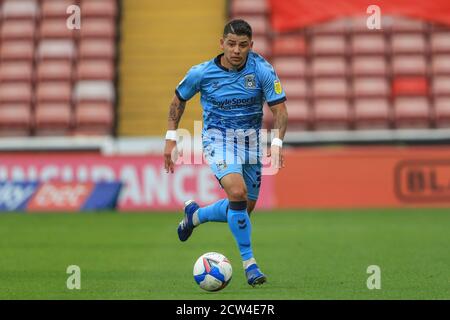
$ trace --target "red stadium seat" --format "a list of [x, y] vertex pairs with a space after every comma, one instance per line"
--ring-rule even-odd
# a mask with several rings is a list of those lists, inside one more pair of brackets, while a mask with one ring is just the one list
[[385, 98], [356, 98], [354, 104], [354, 113], [355, 129], [385, 129], [389, 128], [391, 116], [390, 115], [390, 110], [388, 100]]
[[450, 53], [450, 31], [445, 31], [441, 32], [437, 32], [432, 34], [431, 37], [431, 50], [435, 53]]
[[66, 21], [66, 17], [61, 19], [44, 19], [41, 23], [39, 29], [39, 37], [42, 39], [70, 39], [74, 37], [79, 30], [72, 30], [67, 28]]
[[385, 77], [359, 77], [353, 79], [353, 92], [354, 96], [361, 97], [385, 97], [390, 94], [390, 90], [389, 85]]
[[34, 45], [32, 41], [6, 41], [2, 43], [0, 50], [0, 60], [4, 61], [5, 60], [13, 61], [14, 60], [23, 60], [32, 61], [34, 58]]
[[320, 78], [314, 80], [312, 84], [312, 93], [315, 98], [326, 98], [324, 97], [333, 98], [345, 98], [349, 94], [348, 89], [347, 82], [345, 78]]
[[334, 35], [319, 35], [312, 38], [311, 43], [310, 49], [312, 54], [317, 55], [343, 55], [347, 52], [346, 42], [344, 36]]
[[28, 136], [30, 133], [31, 121], [32, 121], [30, 105], [26, 104], [0, 104], [0, 136], [6, 137], [15, 136]]
[[432, 57], [432, 71], [434, 75], [450, 75], [450, 54], [437, 54]]
[[450, 97], [437, 97], [434, 102], [435, 108], [434, 107], [435, 113], [435, 118], [436, 126], [439, 128], [449, 128], [450, 126]]
[[1, 27], [1, 41], [10, 40], [28, 40], [30, 41], [34, 39], [35, 31], [35, 25], [34, 21], [30, 20], [20, 21], [14, 20], [10, 20], [4, 22]]
[[78, 81], [75, 86], [74, 97], [77, 102], [113, 102], [115, 98], [114, 87], [113, 83], [110, 81], [95, 81], [91, 80], [89, 81], [85, 80], [83, 81]]
[[104, 38], [108, 38], [113, 39], [116, 35], [116, 28], [115, 21], [111, 19], [105, 18], [86, 18], [82, 20], [82, 26], [80, 30], [80, 36], [82, 39], [89, 38], [93, 39]]
[[401, 97], [395, 99], [394, 104], [394, 118], [395, 124], [397, 128], [429, 128], [430, 124], [430, 109], [429, 104], [427, 98], [423, 97]]
[[0, 83], [0, 104], [5, 103], [31, 104], [32, 99], [32, 88], [30, 83], [26, 82], [22, 82], [18, 83], [14, 82], [10, 82], [6, 83]]
[[76, 76], [77, 80], [113, 80], [114, 76], [114, 67], [111, 61], [103, 60], [80, 60], [77, 66], [76, 72]]
[[72, 5], [76, 4], [78, 2], [71, 0], [41, 0], [42, 2], [41, 10], [41, 14], [44, 19], [44, 20], [48, 18], [63, 18], [67, 19], [68, 15], [67, 12], [67, 8]]
[[106, 39], [107, 40], [99, 39], [84, 39], [80, 41], [78, 55], [79, 59], [104, 59], [113, 60], [115, 57], [115, 45], [114, 41]]
[[115, 0], [81, 0], [80, 6], [82, 10], [83, 17], [90, 18], [94, 17], [105, 18], [112, 18], [116, 17], [117, 13], [117, 8]]
[[350, 122], [349, 111], [350, 110], [348, 102], [346, 99], [320, 99], [316, 100], [314, 108], [314, 121], [315, 129], [320, 130], [348, 130]]
[[0, 64], [0, 82], [11, 82], [15, 81], [26, 82], [31, 82], [33, 78], [33, 70], [31, 62], [4, 62]]
[[382, 56], [355, 56], [352, 60], [352, 71], [354, 76], [385, 76], [387, 73], [387, 67], [385, 58]]
[[420, 55], [398, 55], [393, 57], [393, 71], [395, 75], [422, 75], [426, 74], [427, 70], [427, 64], [424, 56]]
[[392, 34], [392, 49], [395, 54], [408, 53], [425, 53], [426, 47], [425, 38], [423, 34]]
[[382, 27], [390, 27], [394, 33], [399, 33], [414, 32], [418, 33], [420, 32], [424, 32], [426, 29], [425, 23], [421, 21], [416, 19], [412, 19], [404, 17], [400, 17], [396, 16], [397, 17], [388, 17], [382, 20]]
[[273, 65], [279, 77], [283, 78], [290, 77], [301, 77], [305, 75], [306, 71], [306, 67], [305, 62], [303, 57], [278, 57], [273, 59]]
[[2, 8], [2, 15], [3, 19], [32, 19], [36, 18], [39, 12], [39, 5], [37, 0], [23, 0], [19, 1], [15, 0], [4, 0]]
[[270, 28], [270, 24], [267, 17], [263, 15], [245, 15], [241, 16], [237, 16], [236, 18], [243, 19], [249, 23], [252, 27], [252, 31], [254, 36], [267, 36], [269, 32]]
[[312, 33], [317, 35], [324, 34], [341, 34], [345, 33], [348, 29], [349, 25], [349, 20], [347, 19], [333, 19], [333, 20], [318, 24], [314, 25], [310, 28]]
[[394, 95], [426, 95], [428, 92], [428, 85], [426, 77], [398, 77], [393, 80], [392, 89]]
[[36, 90], [36, 101], [40, 103], [41, 102], [48, 102], [55, 103], [53, 102], [64, 103], [68, 103], [71, 101], [72, 91], [72, 87], [70, 83], [66, 82], [59, 82], [53, 81], [51, 82], [38, 82]]
[[59, 136], [64, 135], [68, 135], [70, 130], [72, 120], [72, 116], [71, 105], [68, 103], [40, 103], [36, 105], [35, 118], [35, 131], [36, 135], [42, 136], [47, 135], [55, 135]]
[[72, 81], [72, 64], [70, 61], [58, 60], [55, 61], [49, 60], [40, 62], [37, 66], [37, 81], [64, 81], [68, 82]]
[[434, 95], [450, 95], [450, 76], [435, 76], [433, 80], [432, 90]]
[[361, 54], [370, 54], [383, 55], [387, 49], [387, 48], [383, 34], [377, 34], [369, 35], [363, 34], [365, 35], [353, 35], [351, 42], [351, 47], [352, 53], [356, 55]]
[[76, 56], [76, 50], [74, 42], [71, 40], [42, 40], [39, 44], [38, 48], [37, 57], [40, 60], [57, 59], [68, 60], [73, 60]]
[[75, 132], [79, 134], [94, 134], [107, 135], [111, 134], [113, 125], [114, 115], [113, 110], [113, 106], [109, 103], [81, 103], [76, 106], [75, 111], [75, 119], [76, 125]]
[[302, 35], [287, 35], [285, 36], [281, 35], [276, 37], [273, 41], [273, 46], [272, 50], [273, 55], [277, 57], [284, 56], [295, 56], [304, 55], [306, 52], [306, 46], [304, 38]]
[[270, 57], [271, 55], [271, 46], [268, 38], [264, 36], [254, 36], [252, 40], [253, 40], [254, 44], [253, 45], [253, 51], [261, 55], [266, 58]]
[[231, 2], [231, 16], [236, 17], [234, 16], [245, 15], [251, 15], [253, 14], [258, 15], [262, 15], [267, 13], [268, 11], [268, 5], [267, 1], [263, 0], [264, 1], [258, 0], [234, 0], [232, 1]]
[[305, 99], [290, 99], [287, 105], [289, 116], [289, 128], [295, 130], [306, 130], [311, 124], [311, 109], [308, 103]]
[[344, 57], [315, 57], [311, 62], [310, 67], [310, 71], [311, 75], [315, 77], [322, 76], [345, 76], [347, 72], [347, 67], [346, 62]]
[[293, 99], [305, 97], [307, 93], [306, 83], [304, 79], [294, 79], [290, 78], [288, 79], [282, 80], [282, 87], [285, 91], [286, 95], [289, 99]]

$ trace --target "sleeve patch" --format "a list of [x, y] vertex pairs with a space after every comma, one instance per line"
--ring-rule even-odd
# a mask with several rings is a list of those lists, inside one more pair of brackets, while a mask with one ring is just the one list
[[275, 80], [274, 83], [274, 89], [275, 93], [279, 95], [280, 94], [282, 93], [282, 89], [281, 82], [279, 80]]

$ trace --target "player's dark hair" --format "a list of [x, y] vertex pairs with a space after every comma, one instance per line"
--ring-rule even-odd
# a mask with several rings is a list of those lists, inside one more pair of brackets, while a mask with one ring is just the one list
[[228, 33], [234, 34], [239, 36], [243, 35], [248, 36], [251, 40], [252, 36], [252, 30], [250, 25], [245, 21], [241, 19], [236, 19], [227, 23], [224, 28], [223, 36], [225, 37]]

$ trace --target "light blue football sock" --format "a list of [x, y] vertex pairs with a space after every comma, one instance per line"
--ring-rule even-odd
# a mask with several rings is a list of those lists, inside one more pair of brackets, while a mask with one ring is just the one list
[[208, 206], [199, 209], [198, 212], [198, 218], [200, 223], [209, 222], [207, 221], [223, 222], [227, 222], [227, 211], [229, 203], [229, 200], [225, 198], [225, 199], [218, 200], [218, 201]]
[[229, 208], [227, 218], [228, 224], [231, 231], [237, 243], [243, 261], [253, 258], [253, 254], [251, 244], [251, 225], [250, 220], [247, 213], [247, 201], [233, 201], [229, 203]]

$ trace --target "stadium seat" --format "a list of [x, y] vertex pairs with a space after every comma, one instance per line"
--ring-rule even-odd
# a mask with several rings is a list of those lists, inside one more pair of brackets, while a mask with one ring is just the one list
[[304, 55], [306, 52], [306, 46], [304, 38], [302, 35], [281, 35], [273, 38], [272, 50], [273, 55], [277, 57], [286, 56], [295, 56]]
[[354, 77], [363, 76], [383, 76], [387, 75], [387, 67], [385, 58], [382, 56], [356, 56], [352, 58], [352, 71]]
[[22, 61], [20, 62], [6, 62], [0, 63], [0, 82], [12, 82], [16, 81], [23, 82], [31, 82], [33, 79], [33, 70], [31, 62]]
[[287, 109], [289, 114], [289, 128], [292, 130], [307, 130], [311, 124], [311, 110], [307, 100], [303, 99], [290, 99], [287, 105]]
[[31, 104], [32, 98], [33, 97], [31, 84], [27, 82], [9, 82], [7, 83], [0, 83], [0, 104], [5, 103]]
[[435, 118], [436, 127], [441, 128], [450, 128], [450, 97], [436, 97], [434, 102], [434, 106]]
[[241, 15], [265, 15], [268, 11], [268, 5], [267, 1], [255, 0], [232, 0], [231, 3], [231, 8], [230, 12], [232, 17], [235, 17]]
[[89, 81], [85, 80], [83, 81], [78, 81], [75, 86], [74, 97], [77, 102], [113, 102], [115, 98], [114, 89], [114, 84], [110, 81], [95, 81], [91, 80]]
[[392, 49], [394, 54], [409, 53], [417, 53], [421, 54], [425, 52], [426, 48], [425, 38], [423, 34], [392, 34]]
[[306, 71], [305, 61], [303, 57], [278, 57], [273, 59], [273, 66], [277, 73], [280, 78], [295, 77], [301, 77], [305, 75]]
[[312, 54], [317, 55], [344, 55], [347, 49], [346, 46], [346, 42], [344, 36], [336, 35], [319, 35], [312, 38], [311, 43], [310, 49]]
[[97, 103], [81, 103], [76, 105], [75, 112], [75, 132], [78, 134], [87, 134], [106, 135], [111, 134], [112, 131], [114, 115], [113, 110], [114, 106], [110, 103]]
[[435, 53], [450, 53], [450, 31], [445, 31], [443, 32], [438, 32], [431, 34], [431, 50]]
[[427, 64], [424, 56], [420, 55], [397, 55], [393, 57], [392, 65], [393, 67], [393, 71], [394, 75], [425, 75], [427, 71]]
[[0, 60], [5, 61], [5, 60], [12, 61], [16, 60], [32, 61], [34, 57], [34, 45], [32, 41], [25, 41], [14, 41], [2, 42], [0, 50]]
[[396, 128], [429, 128], [430, 124], [430, 109], [428, 100], [424, 97], [399, 97], [394, 100], [394, 119]]
[[433, 75], [450, 75], [450, 54], [437, 54], [432, 56], [432, 71]]
[[316, 130], [348, 130], [350, 123], [349, 110], [350, 110], [348, 102], [346, 99], [319, 99], [315, 101], [314, 110], [314, 125]]
[[76, 57], [76, 49], [73, 40], [41, 40], [38, 46], [37, 53], [37, 57], [39, 60], [58, 59], [67, 60], [71, 60]]
[[267, 59], [271, 56], [271, 46], [268, 38], [264, 36], [254, 36], [252, 40], [253, 40], [254, 44], [253, 45], [253, 51], [261, 55]]
[[72, 81], [72, 64], [70, 61], [58, 60], [52, 61], [54, 60], [41, 61], [37, 66], [37, 81], [64, 81], [68, 82]]
[[310, 68], [310, 75], [314, 77], [323, 76], [345, 76], [347, 72], [347, 67], [346, 62], [344, 57], [316, 57], [311, 61]]
[[359, 77], [353, 79], [353, 95], [357, 97], [385, 97], [390, 94], [390, 89], [386, 77]]
[[76, 80], [113, 80], [114, 76], [114, 68], [112, 62], [105, 60], [80, 60], [76, 68]]
[[116, 5], [117, 1], [113, 0], [81, 0], [80, 6], [82, 10], [83, 17], [90, 18], [115, 18], [117, 14], [117, 7]]
[[13, 0], [7, 0], [3, 1], [2, 10], [2, 17], [4, 20], [15, 19], [33, 19], [37, 17], [39, 13], [38, 0], [19, 0], [21, 1]]
[[387, 27], [391, 29], [393, 33], [400, 33], [413, 32], [420, 33], [425, 31], [426, 27], [424, 22], [417, 19], [412, 19], [405, 17], [394, 16], [396, 17], [387, 17], [384, 19], [382, 19], [382, 27]]
[[31, 110], [29, 104], [0, 104], [0, 136], [6, 137], [19, 136], [27, 136], [30, 134], [30, 130], [32, 118]]
[[67, 8], [72, 5], [77, 4], [77, 2], [72, 0], [41, 0], [42, 2], [41, 11], [41, 15], [44, 19], [44, 20], [48, 18], [63, 18], [67, 19], [68, 15], [67, 12]]
[[113, 60], [115, 57], [115, 45], [114, 41], [107, 39], [106, 40], [100, 39], [84, 39], [79, 42], [78, 59], [102, 59]]
[[112, 39], [116, 36], [115, 23], [116, 23], [113, 19], [103, 18], [85, 18], [82, 22], [82, 27], [80, 30], [80, 37], [83, 39], [91, 38], [89, 39], [107, 38]]
[[387, 45], [386, 45], [384, 37], [382, 34], [377, 34], [369, 35], [363, 34], [365, 35], [354, 35], [351, 40], [351, 47], [352, 53], [356, 55], [361, 54], [370, 54], [383, 55], [387, 49]]
[[432, 90], [434, 95], [450, 95], [450, 76], [437, 76], [433, 78]]
[[14, 40], [27, 40], [31, 41], [34, 40], [35, 32], [35, 24], [33, 20], [18, 21], [16, 20], [9, 20], [11, 21], [6, 21], [1, 25], [1, 29], [0, 33], [1, 41]]
[[306, 83], [304, 79], [301, 78], [297, 79], [290, 78], [286, 79], [282, 79], [281, 83], [286, 95], [289, 99], [293, 99], [305, 97], [307, 93]]
[[387, 98], [357, 98], [354, 102], [354, 118], [355, 128], [359, 130], [364, 129], [388, 129], [390, 126], [390, 118], [391, 120], [389, 103]]
[[34, 127], [36, 135], [43, 136], [52, 135], [61, 136], [68, 135], [70, 130], [72, 120], [72, 116], [71, 105], [68, 103], [38, 103], [36, 106]]
[[72, 30], [67, 28], [66, 21], [66, 17], [61, 19], [43, 19], [40, 25], [39, 30], [39, 37], [42, 39], [70, 39], [75, 37], [77, 30]]
[[72, 96], [72, 88], [71, 84], [65, 81], [53, 81], [49, 82], [45, 81], [46, 82], [38, 82], [36, 89], [36, 100], [38, 103], [43, 102], [47, 102], [70, 103]]
[[323, 35], [327, 34], [332, 35], [339, 34], [343, 34], [348, 30], [349, 24], [349, 20], [344, 18], [345, 19], [333, 19], [333, 20], [321, 23], [311, 26], [310, 30], [312, 34], [319, 35]]
[[392, 87], [392, 91], [394, 95], [398, 96], [399, 95], [427, 95], [428, 91], [428, 85], [426, 77], [398, 77], [393, 80]]
[[347, 82], [345, 78], [321, 78], [315, 79], [312, 83], [312, 93], [315, 98], [345, 98], [349, 94], [348, 89]]
[[249, 23], [252, 27], [252, 31], [254, 36], [266, 36], [269, 34], [270, 26], [269, 28], [270, 23], [265, 15], [244, 15], [236, 17], [242, 19], [243, 19]]

